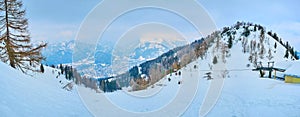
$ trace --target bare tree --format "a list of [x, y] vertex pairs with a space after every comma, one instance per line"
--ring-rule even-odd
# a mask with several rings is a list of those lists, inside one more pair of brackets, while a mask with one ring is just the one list
[[39, 65], [40, 61], [44, 59], [40, 52], [42, 48], [46, 46], [46, 44], [42, 44], [35, 46], [33, 46], [30, 42], [30, 37], [28, 29], [27, 31], [28, 26], [28, 22], [26, 18], [24, 16], [26, 11], [22, 9], [22, 2], [17, 0], [5, 0], [0, 2], [0, 10], [1, 14], [0, 19], [0, 33], [0, 42], [4, 42], [4, 43], [0, 48], [1, 60], [6, 63], [9, 62], [9, 63], [11, 67], [20, 69], [22, 72], [26, 72], [23, 70], [27, 70], [38, 71], [33, 69], [35, 68], [33, 66]]
[[222, 44], [221, 50], [222, 54], [222, 59], [223, 63], [226, 63], [226, 57], [228, 49], [228, 46], [226, 44]]
[[270, 60], [274, 58], [272, 54], [272, 51], [270, 47], [268, 51], [268, 57], [267, 55], [268, 60]]
[[163, 79], [163, 74], [161, 72], [161, 66], [159, 65], [155, 65], [153, 66], [152, 66], [149, 72], [151, 81], [150, 83], [153, 84], [160, 80], [162, 77]]
[[188, 48], [188, 52], [187, 50], [184, 54], [183, 53], [180, 59], [180, 66], [183, 67], [185, 66], [197, 58], [195, 51], [190, 51], [192, 50]]

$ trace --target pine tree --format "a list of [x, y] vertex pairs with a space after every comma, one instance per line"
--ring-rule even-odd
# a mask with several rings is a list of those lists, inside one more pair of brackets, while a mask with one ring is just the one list
[[286, 52], [284, 57], [287, 58], [289, 57], [289, 52], [287, 48], [286, 51]]
[[59, 67], [61, 71], [61, 74], [64, 74], [64, 70], [62, 64], [60, 64]]
[[68, 74], [69, 72], [68, 78], [69, 76], [69, 80], [73, 79], [73, 72], [72, 67], [73, 66], [69, 67], [69, 71]]
[[230, 36], [228, 42], [228, 48], [232, 48], [232, 41], [233, 39], [231, 35]]
[[68, 66], [65, 66], [64, 71], [66, 80], [67, 78], [68, 80], [68, 74], [69, 76], [68, 71]]
[[291, 56], [295, 56], [294, 48], [292, 46], [290, 49]]
[[34, 66], [38, 65], [40, 61], [44, 59], [44, 58], [41, 54], [41, 49], [46, 46], [46, 44], [42, 44], [35, 46], [33, 46], [30, 42], [30, 37], [28, 29], [27, 31], [28, 25], [27, 19], [23, 16], [25, 16], [25, 10], [22, 9], [22, 2], [17, 0], [4, 0], [0, 2], [0, 13], [1, 11], [0, 20], [0, 42], [4, 42], [3, 46], [0, 46], [0, 50], [1, 60], [6, 63], [10, 62], [9, 63], [11, 67], [19, 69], [23, 72], [26, 72], [23, 70], [28, 70], [37, 71], [39, 70], [34, 70]]
[[217, 64], [218, 60], [217, 62], [217, 57], [215, 55], [213, 59], [213, 64]]
[[274, 33], [273, 36], [274, 39], [278, 40], [278, 37], [276, 33]]
[[42, 63], [40, 66], [40, 70], [43, 74], [44, 72], [44, 67]]

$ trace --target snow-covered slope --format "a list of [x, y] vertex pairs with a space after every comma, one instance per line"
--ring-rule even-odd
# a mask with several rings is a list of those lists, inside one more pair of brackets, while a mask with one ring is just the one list
[[[34, 78], [24, 75], [20, 72], [13, 69], [0, 62], [1, 85], [0, 86], [0, 110], [1, 116], [101, 116], [120, 116], [124, 117], [139, 116], [178, 116], [191, 117], [196, 116], [221, 117], [225, 116], [238, 117], [242, 116], [249, 117], [258, 116], [275, 117], [298, 117], [300, 114], [300, 84], [290, 84], [280, 80], [265, 78], [259, 78], [259, 73], [252, 70], [260, 60], [264, 66], [270, 61], [275, 61], [275, 66], [282, 61], [291, 61], [290, 57], [284, 58], [286, 48], [278, 44], [275, 48], [276, 41], [267, 35], [261, 43], [259, 31], [250, 31], [248, 36], [244, 36], [245, 29], [241, 26], [239, 29], [235, 28], [229, 30], [234, 36], [232, 48], [227, 50], [229, 36], [225, 32], [222, 36], [219, 32], [214, 38], [205, 55], [184, 66], [180, 69], [181, 75], [169, 74], [165, 76], [157, 82], [144, 90], [130, 92], [130, 86], [117, 91], [108, 93], [96, 93], [92, 90], [81, 86], [77, 86], [71, 91], [67, 91], [61, 88], [65, 84], [59, 84], [60, 79], [66, 84], [62, 77], [55, 78], [57, 74], [56, 71], [52, 74], [52, 69], [47, 67], [44, 74], [33, 74]], [[300, 68], [299, 64], [293, 64], [287, 67], [287, 71], [295, 71]], [[208, 81], [206, 76], [211, 72], [212, 79]], [[250, 49], [255, 40], [256, 45], [255, 49]], [[254, 30], [254, 26], [249, 26], [248, 30]], [[84, 104], [80, 101], [80, 96], [83, 100]], [[217, 62], [213, 62], [216, 56]], [[251, 55], [253, 61], [249, 60]], [[260, 47], [256, 44], [260, 43]], [[262, 42], [265, 46], [261, 46]], [[89, 111], [84, 107], [88, 107]], [[79, 95], [77, 93], [78, 89]]]
[[[201, 61], [196, 61], [181, 69], [182, 75], [177, 77], [174, 72], [172, 76], [168, 75], [154, 85], [154, 87], [149, 87], [145, 90], [133, 92], [126, 92], [127, 89], [110, 93], [102, 93], [100, 94], [82, 87], [79, 87], [80, 94], [84, 100], [84, 101], [93, 114], [97, 116], [115, 116], [122, 115], [123, 117], [138, 116], [175, 116], [194, 117], [199, 116], [200, 110], [206, 97], [209, 96], [208, 92], [209, 88], [212, 84], [213, 80], [217, 80], [217, 78], [211, 80], [207, 80], [203, 78], [207, 72], [205, 68], [194, 69], [193, 65], [201, 64]], [[223, 87], [216, 103], [206, 116], [209, 117], [222, 117], [226, 116], [241, 117], [239, 116], [245, 117], [262, 116], [269, 117], [273, 116], [280, 117], [296, 117], [300, 115], [300, 99], [298, 98], [300, 95], [300, 84], [288, 84], [283, 81], [273, 79], [259, 78], [259, 73], [249, 70], [243, 71], [230, 71], [225, 79]], [[195, 81], [199, 80], [195, 95], [189, 101], [189, 96], [178, 93], [181, 91], [186, 92], [183, 87], [191, 85], [191, 81], [197, 82]], [[190, 103], [186, 108], [181, 104]], [[178, 80], [182, 82], [182, 84], [178, 84]], [[171, 78], [170, 82], [166, 79]]]
[[[232, 48], [226, 49], [229, 36], [219, 34], [215, 35], [214, 39], [207, 51], [203, 59], [199, 58], [180, 69], [182, 76], [172, 74], [167, 75], [154, 85], [149, 87], [144, 90], [133, 92], [128, 92], [129, 87], [122, 90], [110, 93], [106, 93], [96, 94], [92, 91], [87, 90], [83, 88], [79, 88], [80, 94], [93, 114], [100, 116], [115, 116], [119, 115], [126, 116], [180, 116], [191, 117], [196, 116], [221, 117], [226, 116], [237, 117], [244, 116], [248, 117], [257, 116], [296, 117], [300, 115], [300, 86], [299, 84], [288, 84], [283, 81], [275, 79], [263, 78], [259, 78], [259, 72], [251, 70], [257, 66], [257, 62], [261, 62], [265, 67], [269, 61], [279, 62], [284, 61], [293, 61], [289, 58], [284, 58], [286, 48], [278, 44], [278, 42], [265, 33], [265, 36], [261, 43], [260, 32], [257, 28], [254, 32], [254, 26], [247, 27], [250, 31], [248, 36], [244, 36], [245, 29], [241, 27], [238, 29], [231, 29], [230, 31], [235, 32], [233, 42]], [[207, 80], [206, 74], [211, 72], [213, 80]], [[192, 87], [195, 82], [198, 84], [194, 89], [186, 89], [185, 86]], [[292, 65], [295, 67], [289, 67], [295, 69], [300, 68], [297, 63]], [[251, 51], [251, 45], [255, 42], [257, 45]], [[218, 62], [212, 63], [215, 56]], [[188, 103], [187, 109], [183, 106]], [[114, 113], [105, 113], [113, 110]], [[248, 59], [252, 56], [253, 61]], [[187, 92], [194, 94], [190, 96]], [[273, 46], [277, 42], [277, 47]], [[182, 84], [177, 84], [179, 80]], [[166, 79], [171, 78], [170, 82]], [[196, 92], [191, 92], [196, 89]], [[199, 67], [194, 68], [195, 65]]]
[[[43, 116], [47, 116], [51, 117], [56, 116], [91, 116], [90, 114], [81, 101], [78, 95], [76, 85], [71, 92], [61, 88], [68, 82], [65, 81], [63, 76], [56, 78], [57, 74], [57, 70], [45, 66], [45, 73], [36, 73], [33, 77], [25, 75], [21, 72], [16, 70], [1, 62], [0, 63], [0, 72], [1, 76], [0, 81], [1, 85], [0, 86], [0, 110], [1, 116], [5, 117], [14, 116], [32, 116], [38, 117]], [[61, 80], [63, 84], [59, 83]], [[54, 73], [51, 73], [53, 69]]]

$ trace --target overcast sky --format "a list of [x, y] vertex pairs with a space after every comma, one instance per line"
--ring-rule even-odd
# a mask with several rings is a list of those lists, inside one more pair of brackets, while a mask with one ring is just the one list
[[[219, 29], [225, 26], [229, 26], [233, 25], [237, 21], [247, 21], [260, 24], [271, 30], [278, 33], [279, 36], [286, 40], [290, 41], [294, 45], [296, 49], [300, 50], [300, 6], [299, 8], [300, 1], [296, 0], [271, 0], [273, 1], [252, 0], [251, 2], [248, 0], [228, 0], [224, 1], [218, 0], [198, 0], [199, 4], [204, 7], [216, 24]], [[29, 20], [29, 27], [33, 41], [39, 41], [54, 42], [74, 39], [79, 28], [81, 23], [89, 12], [101, 2], [101, 0], [22, 0], [27, 13], [26, 16]], [[128, 19], [124, 18], [125, 22], [129, 22], [133, 19]], [[109, 10], [106, 12], [109, 13]], [[198, 35], [194, 35], [195, 37]]]

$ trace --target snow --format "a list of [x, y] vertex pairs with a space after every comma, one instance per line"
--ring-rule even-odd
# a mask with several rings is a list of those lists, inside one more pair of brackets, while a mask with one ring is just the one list
[[[80, 94], [89, 109], [94, 115], [101, 116], [114, 116], [121, 115], [125, 117], [130, 116], [154, 116], [165, 115], [176, 116], [181, 115], [185, 117], [199, 116], [200, 109], [204, 99], [208, 92], [207, 92], [212, 81], [210, 80], [203, 79], [205, 72], [198, 70], [193, 70], [192, 65], [197, 63], [193, 62], [187, 67], [182, 69], [182, 76], [168, 76], [159, 81], [154, 88], [150, 87], [146, 90], [134, 92], [118, 91], [117, 92], [96, 94], [94, 91], [79, 87]], [[209, 117], [215, 117], [230, 116], [235, 117], [244, 116], [248, 117], [257, 116], [269, 116], [284, 117], [288, 116], [291, 117], [300, 115], [300, 93], [300, 84], [287, 84], [279, 80], [260, 78], [258, 73], [253, 71], [231, 71], [229, 74], [230, 78], [226, 78], [220, 96], [210, 112], [206, 115]], [[180, 104], [184, 101], [188, 101], [185, 95], [178, 95], [182, 96], [173, 102], [178, 94], [180, 89], [182, 89], [183, 85], [190, 85], [186, 80], [191, 78], [197, 78], [191, 80], [196, 81], [198, 77], [199, 83], [195, 96], [187, 109], [182, 108], [179, 106], [174, 106], [173, 110], [161, 111], [162, 108], [169, 107], [168, 104], [175, 103]], [[171, 83], [165, 79], [168, 77], [172, 78]], [[177, 81], [184, 81], [181, 85], [177, 85]], [[158, 84], [162, 84], [160, 87]], [[112, 112], [110, 113], [104, 113], [106, 112]]]
[[[299, 101], [300, 91], [298, 90], [300, 85], [296, 84], [287, 84], [281, 81], [269, 79], [259, 79], [255, 77], [250, 77], [248, 72], [240, 72], [232, 74], [241, 74], [236, 77], [228, 78], [225, 83], [222, 93], [217, 103], [212, 111], [207, 116], [220, 116], [224, 115], [229, 116], [250, 116], [248, 117], [257, 116], [275, 116], [279, 117], [290, 116], [288, 117], [295, 116], [300, 116], [299, 108], [300, 109]], [[256, 73], [252, 73], [252, 76]]]
[[300, 67], [300, 63], [298, 60], [297, 62], [293, 62], [292, 66], [291, 67], [287, 69], [285, 73], [288, 75], [293, 75], [300, 76], [300, 72], [299, 71]]
[[107, 65], [103, 63], [99, 65], [103, 66], [101, 67], [105, 67]]
[[[234, 40], [234, 44], [230, 51], [231, 55], [226, 60], [226, 64], [222, 63], [220, 52], [216, 51], [215, 48], [209, 48], [207, 56], [203, 60], [199, 59], [178, 70], [182, 75], [169, 74], [156, 83], [145, 90], [130, 92], [130, 87], [117, 91], [109, 93], [97, 93], [93, 90], [80, 86], [74, 86], [74, 90], [68, 91], [60, 88], [68, 82], [62, 77], [55, 78], [58, 73], [51, 73], [54, 69], [46, 67], [46, 71], [44, 74], [38, 73], [33, 75], [34, 78], [23, 74], [19, 71], [12, 69], [7, 64], [0, 63], [0, 74], [2, 74], [0, 81], [0, 110], [1, 116], [120, 116], [124, 117], [131, 116], [175, 116], [192, 117], [197, 116], [220, 117], [226, 116], [239, 117], [243, 116], [248, 117], [259, 116], [274, 117], [298, 117], [300, 114], [300, 84], [285, 83], [279, 80], [266, 78], [259, 78], [259, 73], [252, 70], [254, 65], [246, 66], [251, 63], [248, 60], [249, 54], [242, 53], [242, 42]], [[272, 46], [275, 42], [273, 39], [265, 40], [265, 48], [272, 48], [274, 58], [269, 60], [265, 57], [258, 61], [262, 61], [264, 66], [269, 61], [275, 61], [275, 67], [286, 68], [288, 73], [299, 75], [300, 62], [296, 61], [292, 62], [283, 58], [286, 49], [280, 45], [276, 49]], [[259, 32], [253, 33], [252, 31], [249, 39], [258, 41], [259, 36]], [[204, 77], [207, 72], [212, 72], [213, 80], [207, 80]], [[218, 63], [214, 65], [211, 63], [215, 54], [218, 58]], [[242, 31], [238, 29], [236, 37], [237, 39]], [[58, 84], [61, 79], [64, 84]], [[223, 74], [226, 78], [219, 78]], [[270, 38], [267, 34], [265, 38]], [[195, 70], [194, 65], [198, 66]], [[86, 60], [81, 62], [90, 62]], [[216, 43], [211, 46], [215, 47]], [[172, 79], [169, 82], [168, 78]]]
[[[190, 69], [183, 70], [188, 72], [182, 72], [182, 76], [177, 76], [173, 73], [171, 77], [170, 74], [155, 84], [153, 88], [148, 86], [148, 89], [134, 92], [127, 92], [125, 89], [123, 90], [110, 93], [95, 93], [94, 91], [81, 87], [77, 87], [83, 100], [89, 109], [94, 115], [101, 116], [114, 116], [121, 115], [126, 117], [129, 116], [162, 116], [160, 115], [176, 116], [181, 113], [183, 113], [185, 109], [184, 105], [188, 105], [192, 100], [192, 96], [185, 97], [187, 92], [182, 91], [187, 88], [186, 87], [190, 85], [191, 82], [197, 81], [197, 77], [191, 78], [189, 80], [185, 80], [182, 85], [178, 85], [178, 81], [181, 81], [185, 73], [190, 73]], [[195, 92], [197, 85], [195, 85], [192, 87]], [[166, 79], [168, 77], [172, 78], [170, 82]], [[188, 94], [194, 95], [194, 92]], [[160, 109], [164, 107], [164, 110]], [[177, 100], [175, 102], [172, 100]], [[196, 76], [198, 75], [194, 74]]]
[[[1, 82], [0, 89], [0, 110], [1, 116], [50, 116], [92, 116], [85, 107], [81, 101], [78, 95], [76, 87], [71, 91], [67, 91], [61, 88], [68, 82], [62, 77], [56, 78], [57, 73], [53, 74], [52, 73], [53, 68], [45, 67], [45, 74], [37, 73], [33, 77], [25, 75], [19, 71], [16, 70], [1, 62], [0, 63], [0, 72], [1, 76], [0, 81]], [[65, 84], [59, 84], [60, 79]]]
[[[226, 64], [222, 64], [221, 55], [212, 48], [208, 49], [209, 53], [203, 60], [199, 59], [191, 63], [178, 71], [182, 71], [182, 76], [168, 75], [155, 84], [153, 88], [150, 86], [145, 90], [133, 92], [128, 92], [129, 88], [124, 88], [123, 90], [110, 93], [101, 93], [97, 94], [93, 91], [79, 87], [80, 94], [83, 100], [89, 109], [94, 115], [101, 116], [115, 116], [122, 115], [123, 117], [132, 116], [177, 116], [190, 117], [197, 116], [220, 117], [226, 116], [237, 117], [243, 116], [248, 117], [258, 116], [295, 117], [300, 116], [300, 84], [288, 84], [280, 80], [265, 78], [259, 78], [259, 72], [251, 71], [254, 67], [248, 60], [249, 54], [242, 53], [242, 42], [235, 40], [232, 49], [230, 49], [231, 56], [226, 59]], [[283, 58], [286, 49], [280, 45], [275, 49], [273, 45], [276, 42], [272, 39], [265, 39], [265, 45], [266, 51], [271, 47], [274, 58], [268, 61], [267, 57], [259, 58], [258, 62], [262, 61], [265, 67], [269, 61], [275, 61], [275, 66], [282, 61], [288, 60]], [[259, 32], [253, 33], [252, 31], [247, 43], [251, 43], [249, 39], [259, 41]], [[213, 78], [212, 80], [207, 80], [203, 78], [207, 72], [211, 71], [209, 66], [212, 66]], [[214, 55], [218, 55], [218, 64], [212, 65], [212, 59]], [[224, 71], [226, 78], [218, 78], [218, 75], [222, 75], [218, 70], [224, 70], [224, 68], [228, 71]], [[294, 64], [291, 68], [294, 66], [293, 70], [299, 70], [300, 65]], [[237, 39], [243, 31], [237, 30]], [[196, 89], [184, 89], [188, 85]], [[200, 66], [195, 70], [194, 65]], [[182, 84], [178, 85], [178, 81], [182, 81]], [[265, 38], [270, 38], [267, 34]], [[166, 79], [171, 78], [170, 82]], [[219, 84], [214, 86], [214, 84]]]
[[[287, 71], [283, 72], [276, 72], [276, 77], [284, 78], [286, 74], [292, 74], [297, 75], [298, 73], [297, 69], [299, 69], [300, 66], [298, 65], [296, 65], [292, 64], [296, 62], [288, 61], [281, 61], [276, 63], [275, 62], [275, 67], [278, 68], [284, 69]], [[291, 68], [293, 66], [295, 67], [293, 68]], [[299, 68], [294, 68], [297, 67]], [[295, 71], [296, 69], [296, 73]], [[297, 62], [298, 64], [298, 61]]]
[[141, 61], [147, 60], [143, 57], [141, 56], [140, 56], [139, 56], [138, 60]]
[[[295, 117], [300, 115], [300, 99], [298, 98], [300, 95], [300, 84], [288, 84], [283, 81], [273, 79], [263, 78], [259, 78], [259, 73], [251, 70], [254, 67], [245, 67], [249, 63], [248, 59], [248, 55], [241, 53], [241, 46], [242, 48], [240, 41], [233, 46], [231, 50], [231, 57], [226, 62], [225, 68], [229, 71], [225, 79], [221, 94], [216, 103], [210, 112], [205, 116], [211, 117], [215, 117], [230, 116], [234, 117], [247, 116], [245, 117], [261, 116], [272, 117], [270, 116], [283, 117]], [[202, 95], [208, 94], [207, 89], [212, 83], [212, 81], [207, 81], [202, 78], [199, 82], [197, 94], [192, 103], [185, 113], [182, 115], [187, 117], [194, 116], [199, 116], [199, 109], [203, 103], [204, 98]], [[282, 65], [286, 66], [288, 72], [293, 69], [294, 73], [299, 73], [300, 64], [294, 64], [299, 62], [300, 61], [293, 62], [292, 66], [286, 62], [282, 63], [285, 49], [281, 46], [277, 46], [276, 53], [273, 53], [274, 57], [271, 61], [275, 61], [275, 67], [278, 66], [279, 67]], [[204, 70], [208, 68], [208, 66], [202, 66], [208, 63], [213, 59], [209, 57], [205, 60], [199, 60], [200, 69]], [[270, 39], [268, 43], [270, 43], [270, 47], [273, 49], [271, 45], [275, 43], [273, 39]], [[258, 38], [257, 34], [250, 34], [252, 39]], [[268, 61], [266, 58], [259, 61], [266, 62], [262, 64], [265, 66]], [[204, 73], [200, 71], [200, 75]]]

